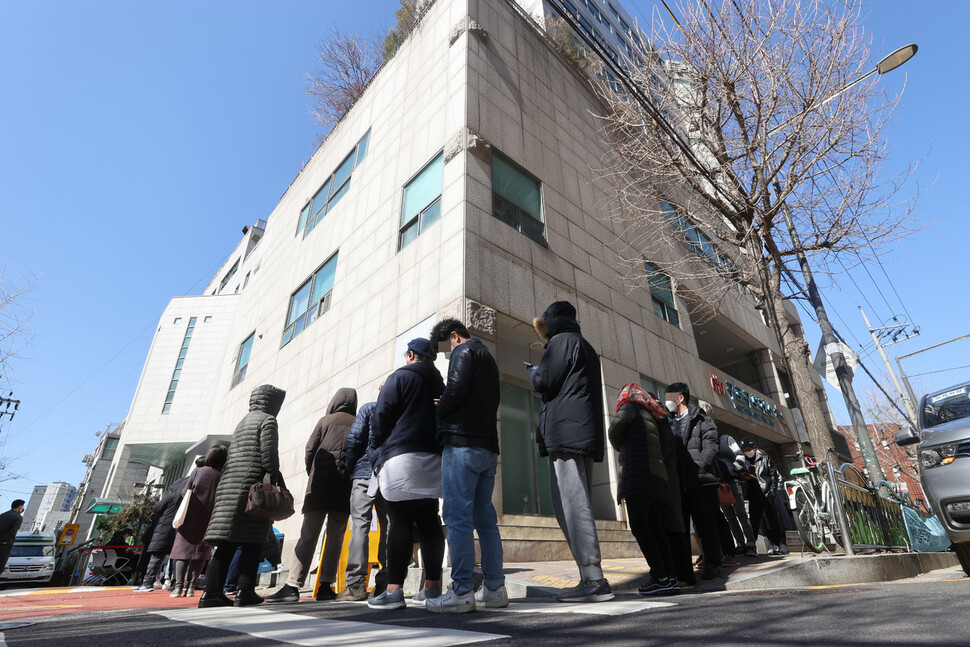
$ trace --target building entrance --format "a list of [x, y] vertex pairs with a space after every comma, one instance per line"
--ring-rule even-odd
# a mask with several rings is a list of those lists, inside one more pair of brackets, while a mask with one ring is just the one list
[[535, 428], [541, 406], [541, 399], [526, 388], [501, 382], [500, 427], [503, 514], [526, 514], [550, 516], [554, 514], [552, 503], [549, 475], [549, 464], [547, 458], [540, 458], [535, 440]]

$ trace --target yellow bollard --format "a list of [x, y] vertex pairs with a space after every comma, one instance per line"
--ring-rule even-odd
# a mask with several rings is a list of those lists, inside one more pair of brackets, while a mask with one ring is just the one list
[[[333, 584], [333, 590], [338, 593], [346, 589], [346, 575], [349, 552], [349, 544], [351, 536], [351, 525], [349, 521], [343, 539], [335, 582]], [[372, 519], [371, 528], [368, 534], [368, 566], [365, 580], [368, 584], [370, 580], [370, 572], [374, 565], [379, 563], [377, 558], [380, 535], [376, 510], [372, 509]], [[313, 591], [314, 598], [316, 597], [321, 583], [320, 581], [321, 569], [318, 565]], [[326, 543], [326, 536], [324, 535], [317, 564], [322, 564], [324, 547]]]

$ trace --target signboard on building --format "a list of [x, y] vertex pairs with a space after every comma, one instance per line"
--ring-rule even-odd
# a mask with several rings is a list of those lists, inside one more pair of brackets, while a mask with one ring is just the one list
[[711, 387], [716, 394], [730, 398], [734, 409], [769, 426], [774, 426], [776, 420], [787, 427], [787, 422], [775, 405], [760, 397], [753, 394], [726, 380], [722, 381], [716, 374], [712, 374], [710, 381]]

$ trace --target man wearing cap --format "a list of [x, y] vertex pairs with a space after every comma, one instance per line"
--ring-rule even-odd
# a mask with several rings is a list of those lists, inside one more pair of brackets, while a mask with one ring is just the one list
[[11, 509], [0, 515], [0, 573], [2, 573], [11, 552], [16, 539], [16, 535], [20, 528], [23, 520], [22, 515], [24, 508], [25, 501], [21, 499], [15, 499], [11, 505]]
[[542, 406], [536, 432], [539, 454], [549, 457], [551, 490], [555, 515], [580, 571], [581, 581], [579, 585], [560, 594], [557, 599], [563, 602], [601, 602], [614, 598], [609, 582], [603, 577], [600, 551], [590, 495], [594, 462], [603, 462], [605, 450], [605, 427], [600, 362], [594, 349], [581, 334], [574, 306], [565, 300], [550, 305], [541, 317], [533, 320], [535, 331], [547, 345], [538, 367], [530, 367], [532, 387], [542, 395]]
[[417, 526], [425, 568], [424, 590], [420, 592], [417, 601], [425, 601], [440, 595], [444, 539], [438, 514], [438, 500], [441, 496], [441, 449], [436, 433], [436, 401], [444, 390], [443, 379], [433, 363], [434, 352], [426, 338], [409, 341], [405, 364], [388, 377], [380, 393], [372, 415], [368, 455], [375, 470], [376, 478], [372, 478], [369, 491], [374, 495], [378, 490], [387, 503], [388, 518], [387, 547], [388, 584], [385, 591], [369, 600], [367, 605], [374, 609], [398, 609], [406, 607], [402, 589], [412, 552], [411, 527]]

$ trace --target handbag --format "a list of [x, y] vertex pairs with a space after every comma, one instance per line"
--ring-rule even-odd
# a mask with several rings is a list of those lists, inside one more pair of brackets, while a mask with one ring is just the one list
[[198, 469], [196, 469], [190, 482], [186, 490], [182, 496], [180, 503], [172, 522], [172, 526], [177, 529], [181, 527], [190, 513], [193, 497], [199, 503], [193, 492], [196, 478], [198, 473]]
[[195, 476], [183, 496], [172, 524], [187, 541], [192, 544], [201, 543], [211, 515], [211, 510], [206, 507], [194, 492]]
[[294, 498], [280, 478], [280, 484], [272, 484], [269, 473], [267, 473], [261, 482], [254, 483], [250, 488], [244, 514], [251, 517], [273, 521], [280, 521], [288, 518], [295, 513]]

